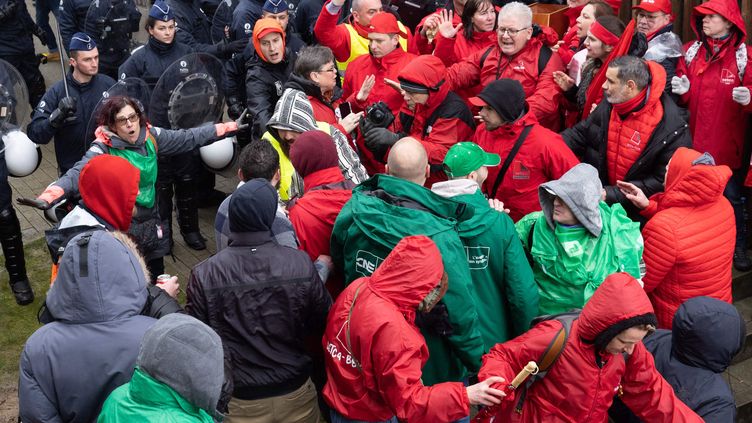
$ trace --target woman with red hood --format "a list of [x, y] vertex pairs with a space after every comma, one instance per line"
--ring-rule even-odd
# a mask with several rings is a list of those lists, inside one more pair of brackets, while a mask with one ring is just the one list
[[416, 314], [430, 311], [446, 293], [447, 279], [439, 250], [431, 239], [423, 235], [404, 237], [371, 276], [356, 279], [340, 295], [330, 310], [322, 343], [325, 350], [325, 361], [328, 380], [322, 394], [331, 409], [332, 421], [341, 423], [390, 422], [448, 422], [468, 417], [470, 405], [497, 405], [502, 392], [488, 387], [492, 384], [503, 382], [502, 378], [492, 377], [481, 383], [466, 387], [460, 382], [447, 382], [425, 387], [421, 379], [423, 366], [428, 358], [428, 350], [424, 339], [415, 324]]
[[732, 303], [732, 259], [734, 252], [735, 227], [731, 203], [722, 195], [732, 171], [725, 165], [716, 166], [710, 154], [682, 147], [674, 153], [668, 165], [665, 180], [665, 192], [656, 194], [647, 199], [640, 189], [629, 183], [619, 182], [620, 189], [635, 206], [642, 209], [641, 214], [650, 218], [643, 230], [644, 246], [643, 258], [646, 265], [646, 273], [643, 279], [644, 287], [654, 306], [660, 328], [670, 329], [675, 312], [684, 301], [697, 296], [708, 296]]
[[[749, 164], [742, 162], [745, 135], [751, 110], [750, 93], [752, 86], [752, 49], [744, 44], [746, 37], [745, 23], [735, 0], [710, 0], [694, 8], [692, 16], [694, 21], [693, 29], [699, 40], [685, 44], [685, 53], [677, 68], [677, 75], [671, 82], [673, 93], [681, 96], [679, 101], [688, 108], [690, 129], [692, 134], [693, 146], [697, 151], [710, 153], [718, 164], [728, 166], [734, 173], [724, 194], [734, 207], [737, 232], [734, 266], [741, 271], [752, 270], [752, 262], [746, 252], [746, 224], [744, 220], [743, 178]], [[748, 180], [745, 185], [752, 185]]]
[[426, 186], [430, 186], [434, 182], [447, 179], [442, 170], [442, 163], [448, 149], [458, 141], [471, 139], [475, 128], [471, 113], [465, 102], [458, 95], [451, 91], [446, 79], [446, 68], [438, 57], [422, 54], [402, 69], [398, 77], [399, 83], [398, 87], [403, 94], [404, 102], [396, 119], [394, 132], [386, 128], [376, 128], [365, 119], [361, 126], [367, 148], [373, 152], [375, 157], [382, 161], [388, 149], [402, 137], [407, 136], [417, 139], [426, 150], [431, 168], [431, 176], [426, 182]]
[[[338, 158], [334, 142], [330, 136], [322, 131], [315, 130], [302, 133], [290, 148], [290, 159], [296, 171], [304, 180], [304, 195], [292, 201], [288, 207], [289, 217], [299, 242], [300, 249], [307, 252], [312, 261], [316, 261], [321, 255], [330, 256], [330, 240], [334, 223], [343, 206], [351, 199], [354, 183], [345, 179], [338, 165]], [[343, 287], [342, 275], [330, 275], [326, 281], [327, 289], [335, 299]]]
[[[671, 386], [656, 370], [652, 356], [641, 342], [646, 335], [655, 330], [656, 317], [647, 296], [636, 279], [626, 273], [616, 273], [607, 277], [586, 304], [578, 318], [572, 322], [563, 349], [544, 377], [531, 385], [527, 390], [524, 402], [518, 405], [519, 393], [507, 394], [495, 421], [514, 422], [608, 422], [608, 410], [615, 395], [645, 422], [700, 422], [704, 421], [676, 397]], [[564, 324], [558, 320], [552, 319], [541, 322], [526, 333], [510, 341], [495, 346], [483, 359], [479, 380], [501, 375], [508, 382], [530, 361], [538, 362]]]

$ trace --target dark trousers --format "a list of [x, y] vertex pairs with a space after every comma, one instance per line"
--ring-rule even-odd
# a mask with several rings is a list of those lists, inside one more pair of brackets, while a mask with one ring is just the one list
[[56, 0], [36, 0], [36, 16], [35, 16], [37, 25], [45, 31], [47, 35], [47, 46], [50, 52], [59, 50], [58, 49], [56, 38], [52, 29], [49, 23], [49, 15], [50, 11], [57, 19], [59, 6], [60, 2]]
[[11, 65], [15, 67], [24, 79], [27, 85], [29, 93], [29, 102], [32, 109], [36, 107], [39, 102], [46, 91], [46, 86], [42, 75], [39, 69], [39, 60], [32, 50], [29, 54], [21, 55], [14, 55], [0, 56], [0, 59], [8, 61]]

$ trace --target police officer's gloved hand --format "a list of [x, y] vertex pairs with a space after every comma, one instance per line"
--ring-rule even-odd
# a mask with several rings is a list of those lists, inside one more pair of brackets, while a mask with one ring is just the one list
[[60, 187], [55, 185], [49, 185], [41, 195], [34, 199], [28, 198], [17, 198], [17, 204], [29, 206], [42, 210], [47, 210], [65, 198], [64, 190]]
[[363, 133], [366, 147], [372, 152], [373, 152], [376, 159], [382, 161], [386, 151], [400, 139], [401, 135], [384, 128], [373, 127]]
[[243, 51], [246, 45], [250, 41], [243, 39], [222, 43], [219, 47], [219, 54], [228, 56], [235, 53], [239, 53]]
[[9, 0], [4, 4], [0, 6], [0, 20], [4, 20], [14, 16], [18, 6], [18, 0]]
[[232, 120], [237, 120], [243, 112], [244, 108], [243, 104], [240, 101], [237, 97], [229, 97], [228, 100], [228, 115]]
[[58, 104], [58, 108], [53, 111], [49, 118], [50, 123], [53, 128], [59, 128], [67, 120], [71, 120], [75, 118], [75, 114], [77, 109], [76, 103], [76, 99], [73, 97], [63, 97]]

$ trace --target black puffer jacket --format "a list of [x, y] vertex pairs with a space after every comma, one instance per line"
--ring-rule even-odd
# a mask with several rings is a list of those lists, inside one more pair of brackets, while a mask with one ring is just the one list
[[[253, 134], [259, 138], [266, 130], [266, 125], [273, 113], [276, 104], [282, 94], [284, 86], [293, 70], [295, 56], [288, 49], [285, 54], [285, 60], [275, 65], [260, 59], [256, 54], [249, 61], [245, 84], [246, 88], [247, 107], [253, 123]], [[289, 60], [292, 55], [293, 60]]]
[[186, 311], [214, 329], [222, 339], [225, 350], [226, 369], [232, 373], [232, 384], [224, 387], [223, 398], [231, 391], [233, 397], [244, 399], [266, 398], [290, 392], [300, 387], [311, 374], [311, 361], [304, 347], [304, 339], [308, 336], [322, 336], [331, 300], [312, 263], [305, 252], [281, 246], [274, 241], [269, 230], [259, 232], [231, 233], [229, 246], [194, 268], [188, 285]]

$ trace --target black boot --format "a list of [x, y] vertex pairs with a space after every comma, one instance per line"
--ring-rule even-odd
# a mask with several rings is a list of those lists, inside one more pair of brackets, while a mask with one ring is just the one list
[[5, 266], [9, 275], [9, 282], [18, 305], [28, 305], [34, 301], [34, 295], [26, 274], [24, 253], [19, 221], [13, 208], [11, 207], [0, 212], [0, 241], [5, 259]]
[[180, 227], [181, 234], [186, 244], [191, 248], [195, 250], [202, 250], [206, 249], [205, 240], [200, 233], [199, 228], [199, 223], [198, 210], [196, 206], [193, 193], [195, 190], [195, 181], [191, 179], [180, 180], [180, 182], [176, 187], [178, 220]]
[[752, 261], [747, 253], [746, 248], [737, 246], [735, 249], [733, 259], [733, 266], [739, 271], [744, 272], [752, 270]]

